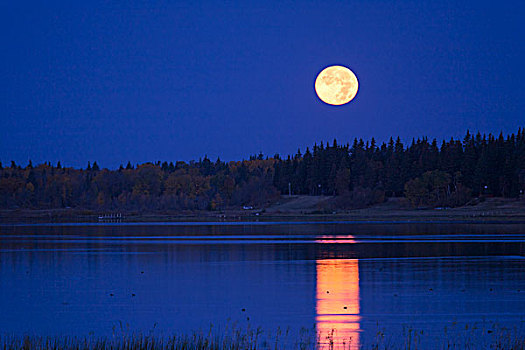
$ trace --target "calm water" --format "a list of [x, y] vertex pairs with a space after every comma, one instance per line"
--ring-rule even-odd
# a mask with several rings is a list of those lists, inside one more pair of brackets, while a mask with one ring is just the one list
[[[326, 335], [335, 329], [335, 339], [350, 339], [353, 346], [374, 343], [379, 330], [398, 339], [411, 328], [423, 331], [420, 342], [432, 347], [442, 342], [446, 331], [449, 337], [474, 336], [480, 344], [494, 337], [493, 324], [514, 329], [523, 336], [525, 330], [525, 225], [510, 225], [303, 223], [281, 223], [187, 224], [30, 225], [24, 226], [0, 226], [0, 332], [10, 334], [67, 335], [112, 335], [114, 328], [164, 334], [232, 327], [261, 327], [268, 335], [275, 334], [278, 327], [289, 330], [291, 339], [303, 328]], [[476, 331], [463, 331], [475, 325]]]

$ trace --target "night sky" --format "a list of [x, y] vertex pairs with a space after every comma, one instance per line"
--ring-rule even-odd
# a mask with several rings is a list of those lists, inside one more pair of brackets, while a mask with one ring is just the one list
[[[434, 138], [462, 137], [467, 129], [489, 133], [514, 132], [525, 123], [525, 25], [525, 1], [368, 1], [280, 2], [144, 1], [129, 0], [121, 3], [89, 1], [60, 2], [4, 1], [0, 6], [1, 45], [0, 66], [0, 160], [5, 164], [12, 160], [25, 165], [30, 158], [35, 163], [47, 161], [78, 167], [94, 161], [111, 169], [130, 162], [189, 160], [208, 155], [210, 159], [237, 160], [257, 153], [285, 155], [322, 141], [352, 142], [354, 137], [384, 141], [399, 134], [405, 142], [424, 135]], [[355, 99], [347, 105], [337, 107], [326, 105], [316, 97], [313, 86], [317, 73], [331, 64], [341, 64], [353, 70], [359, 79], [360, 89]]]

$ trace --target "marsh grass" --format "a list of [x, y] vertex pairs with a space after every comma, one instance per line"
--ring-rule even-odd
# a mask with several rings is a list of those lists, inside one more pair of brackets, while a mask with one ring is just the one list
[[282, 349], [315, 350], [350, 350], [359, 349], [388, 350], [401, 349], [406, 350], [429, 349], [466, 349], [525, 350], [525, 333], [522, 328], [510, 328], [501, 327], [496, 324], [486, 325], [465, 325], [459, 330], [457, 324], [445, 328], [440, 342], [429, 345], [424, 331], [405, 326], [399, 335], [390, 335], [378, 326], [375, 336], [370, 343], [354, 344], [351, 339], [343, 340], [334, 338], [334, 332], [323, 336], [315, 332], [315, 329], [302, 329], [297, 333], [291, 334], [290, 329], [278, 329], [272, 333], [265, 333], [260, 329], [227, 327], [223, 330], [210, 328], [207, 332], [195, 332], [188, 334], [165, 336], [156, 334], [152, 331], [146, 334], [129, 332], [123, 328], [107, 337], [98, 337], [93, 334], [85, 337], [55, 336], [0, 336], [0, 350], [192, 350], [278, 350]]

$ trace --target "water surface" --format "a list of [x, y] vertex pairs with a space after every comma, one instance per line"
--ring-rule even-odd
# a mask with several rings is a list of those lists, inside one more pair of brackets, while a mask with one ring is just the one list
[[296, 336], [301, 328], [320, 333], [324, 343], [328, 334], [355, 347], [373, 343], [383, 332], [399, 338], [410, 329], [420, 330], [421, 343], [433, 347], [443, 341], [443, 335], [456, 336], [469, 327], [476, 326], [480, 344], [493, 336], [493, 323], [522, 332], [525, 328], [525, 225], [410, 224], [304, 223], [169, 223], [163, 224], [116, 224], [0, 225], [0, 331], [9, 334], [67, 335], [110, 335], [117, 329], [165, 334], [232, 327], [260, 327], [270, 336], [277, 328], [290, 329], [289, 337]]

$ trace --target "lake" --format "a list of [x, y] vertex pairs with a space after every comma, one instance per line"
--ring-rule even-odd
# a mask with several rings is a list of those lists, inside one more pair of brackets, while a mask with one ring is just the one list
[[260, 328], [263, 335], [270, 338], [280, 333], [284, 345], [305, 334], [320, 334], [319, 341], [328, 345], [330, 333], [335, 346], [355, 348], [380, 342], [387, 343], [403, 342], [414, 333], [422, 347], [438, 348], [447, 342], [470, 342], [481, 348], [508, 331], [523, 337], [525, 330], [525, 224], [439, 224], [328, 222], [320, 223], [236, 222], [232, 223], [185, 223], [0, 225], [0, 333], [11, 335], [39, 335], [110, 336], [116, 332], [141, 332], [162, 335], [195, 331], [222, 332], [232, 328]]

